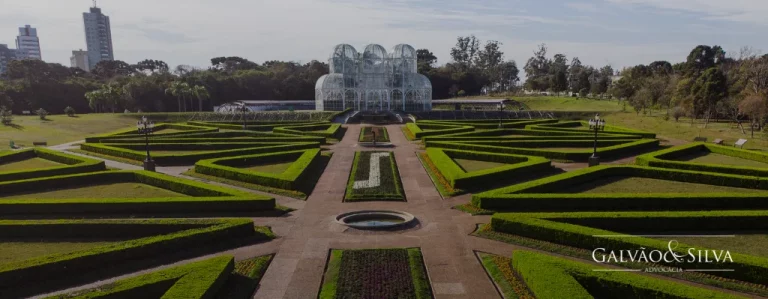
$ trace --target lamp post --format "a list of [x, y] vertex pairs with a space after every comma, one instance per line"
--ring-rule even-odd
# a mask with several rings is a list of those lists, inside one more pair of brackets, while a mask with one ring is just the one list
[[155, 171], [155, 164], [150, 155], [149, 142], [149, 135], [151, 135], [154, 127], [154, 122], [149, 121], [144, 115], [141, 120], [137, 122], [137, 129], [139, 134], [144, 134], [145, 138], [146, 158], [144, 162], [144, 170], [151, 171]]
[[590, 130], [594, 130], [594, 136], [593, 155], [589, 159], [589, 165], [590, 167], [599, 165], [599, 158], [597, 155], [597, 145], [598, 131], [604, 130], [605, 126], [605, 120], [601, 119], [597, 113], [594, 118], [589, 120], [589, 124]]
[[241, 109], [242, 113], [243, 129], [243, 130], [247, 130], [247, 126], [245, 114], [246, 114], [247, 110], [246, 104], [243, 102]]
[[502, 114], [506, 104], [500, 103], [498, 105], [497, 103], [497, 108], [498, 108], [500, 112], [499, 115], [499, 124], [498, 128], [501, 129], [503, 128], [502, 118]]

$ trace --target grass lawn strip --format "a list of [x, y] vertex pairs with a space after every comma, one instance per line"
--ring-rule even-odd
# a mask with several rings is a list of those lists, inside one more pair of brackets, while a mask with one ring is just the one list
[[102, 171], [106, 169], [104, 162], [93, 159], [71, 155], [43, 148], [36, 148], [18, 151], [6, 151], [0, 152], [0, 182], [35, 178], [68, 174]]
[[764, 177], [768, 176], [768, 153], [704, 143], [691, 143], [638, 156], [635, 161], [638, 165], [698, 171], [713, 172]]
[[508, 165], [509, 164], [493, 162], [476, 160], [462, 159], [452, 159], [466, 172], [479, 171]]
[[746, 167], [764, 168], [768, 168], [768, 164], [762, 162], [745, 159], [714, 153], [706, 153], [684, 157], [679, 158], [678, 160], [688, 162], [704, 164], [719, 164], [731, 166]]
[[50, 299], [76, 298], [80, 299], [93, 298], [135, 298], [139, 297], [146, 298], [212, 298], [226, 283], [234, 267], [233, 256], [221, 256], [213, 258], [142, 275], [136, 277], [120, 280], [114, 283], [96, 288], [63, 295], [48, 297]]
[[59, 163], [44, 159], [35, 157], [35, 158], [28, 159], [16, 162], [12, 162], [8, 163], [0, 164], [0, 172], [20, 171], [25, 170], [63, 166], [64, 164]]
[[[350, 201], [373, 200], [388, 200], [405, 201], [405, 196], [399, 176], [395, 158], [393, 152], [367, 152], [356, 152], [346, 191], [345, 200]], [[378, 172], [375, 171], [377, 161], [378, 163]], [[372, 157], [379, 157], [375, 162]]]
[[[671, 193], [652, 185], [634, 192], [608, 193], [554, 193], [558, 191], [581, 185], [588, 185], [595, 181], [604, 179], [634, 177], [694, 184], [703, 184], [722, 187], [743, 188], [758, 190], [768, 190], [768, 178], [660, 168], [629, 165], [613, 166], [606, 165], [582, 169], [524, 183], [474, 194], [472, 198], [472, 204], [480, 208], [489, 210], [532, 211], [611, 210], [673, 210], [764, 209], [768, 208], [768, 195], [763, 192], [752, 193], [738, 192], [699, 192], [699, 190], [690, 190], [686, 193]], [[716, 187], [708, 187], [709, 191]]]
[[558, 190], [558, 193], [644, 193], [649, 191], [649, 186], [654, 192], [663, 193], [693, 193], [692, 190], [696, 193], [756, 193], [768, 192], [766, 190], [742, 188], [682, 182], [639, 177], [618, 177], [603, 178], [597, 179], [585, 184], [579, 185], [575, 185], [570, 188]]
[[274, 210], [275, 206], [273, 198], [227, 188], [202, 183], [147, 171], [107, 171], [91, 173], [59, 176], [7, 182], [0, 182], [0, 188], [9, 195], [30, 190], [54, 190], [69, 187], [116, 183], [134, 183], [148, 185], [189, 196], [185, 197], [167, 197], [167, 192], [164, 196], [147, 198], [116, 198], [100, 197], [78, 198], [44, 198], [4, 199], [0, 200], [0, 214], [96, 213], [153, 213], [168, 212], [175, 213], [236, 211], [240, 212]]
[[327, 267], [324, 276], [323, 282], [321, 286], [321, 290], [319, 295], [319, 299], [335, 299], [337, 295], [340, 268], [344, 250], [331, 250]]
[[65, 254], [78, 251], [87, 250], [94, 248], [112, 245], [120, 241], [69, 241], [65, 240], [48, 242], [35, 240], [31, 241], [27, 241], [23, 239], [17, 240], [3, 240], [0, 244], [0, 265], [3, 265], [38, 257], [56, 254]]
[[0, 200], [7, 199], [25, 199], [48, 198], [52, 199], [61, 198], [67, 199], [82, 198], [91, 198], [96, 194], [101, 197], [108, 198], [148, 198], [171, 197], [188, 197], [188, 195], [148, 185], [137, 183], [112, 183], [106, 184], [83, 186], [52, 190], [42, 190], [30, 193], [16, 194], [7, 194], [0, 197]]

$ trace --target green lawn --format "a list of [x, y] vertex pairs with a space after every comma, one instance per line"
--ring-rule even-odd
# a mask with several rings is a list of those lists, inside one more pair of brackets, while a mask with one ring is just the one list
[[764, 190], [729, 187], [703, 184], [680, 182], [638, 177], [616, 177], [612, 178], [602, 178], [589, 182], [591, 183], [574, 186], [561, 191], [558, 193], [705, 193], [722, 192], [747, 193], [764, 192]]
[[20, 242], [13, 241], [9, 242], [0, 242], [0, 265], [1, 265], [47, 255], [67, 253], [99, 247], [116, 243], [118, 242]]
[[48, 168], [60, 166], [64, 166], [66, 165], [45, 159], [35, 157], [35, 158], [23, 160], [21, 161], [3, 164], [0, 164], [0, 172], [13, 171], [29, 170], [34, 169], [44, 168]]
[[623, 106], [615, 100], [594, 100], [582, 98], [555, 97], [553, 96], [544, 96], [540, 97], [524, 97], [514, 98], [514, 99], [527, 105], [532, 110], [557, 111], [601, 111], [612, 112], [621, 111]]
[[180, 150], [154, 150], [150, 150], [150, 155], [156, 154], [167, 155], [188, 154], [193, 154], [204, 153], [213, 152], [211, 151], [206, 151], [186, 150], [188, 151]]
[[482, 170], [503, 166], [508, 164], [494, 162], [482, 161], [477, 160], [457, 159], [452, 159], [467, 172]]
[[144, 198], [167, 197], [187, 197], [187, 195], [148, 185], [136, 183], [114, 183], [99, 185], [78, 187], [54, 190], [44, 190], [34, 193], [19, 194], [3, 197], [5, 199], [25, 199], [48, 198], [93, 198], [97, 197], [102, 198]]
[[768, 164], [756, 161], [735, 157], [714, 153], [703, 151], [699, 153], [694, 155], [680, 157], [673, 160], [682, 161], [699, 163], [712, 164], [719, 164], [735, 166], [750, 167], [755, 167], [764, 168], [768, 167]]
[[11, 126], [0, 125], [0, 146], [7, 148], [10, 141], [14, 141], [17, 145], [32, 146], [32, 141], [46, 141], [48, 145], [52, 145], [81, 140], [88, 136], [106, 133], [135, 126], [136, 122], [136, 118], [124, 117], [120, 114], [83, 114], [76, 117], [69, 117], [65, 115], [57, 115], [47, 116], [48, 120], [40, 120], [38, 116], [20, 116], [14, 115], [13, 122]]
[[286, 170], [292, 165], [294, 161], [289, 162], [277, 163], [264, 164], [254, 165], [250, 165], [241, 167], [237, 167], [242, 169], [249, 170], [257, 172], [263, 172], [277, 174], [283, 173]]
[[[675, 237], [674, 239], [681, 243], [692, 246], [718, 250], [729, 250], [733, 252], [763, 257], [768, 258], [768, 234], [765, 232], [750, 233], [736, 232], [724, 232], [723, 235], [730, 235], [734, 233], [735, 237], [689, 237], [681, 238]], [[655, 238], [666, 241], [670, 241], [669, 237], [664, 238]], [[685, 233], [675, 232], [675, 234], [687, 234]], [[693, 232], [690, 234], [699, 234], [701, 233]]]

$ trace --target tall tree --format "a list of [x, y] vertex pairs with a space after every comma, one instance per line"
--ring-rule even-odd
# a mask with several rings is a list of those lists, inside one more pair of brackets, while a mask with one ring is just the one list
[[480, 40], [473, 35], [465, 37], [457, 36], [457, 42], [455, 46], [451, 49], [451, 56], [453, 60], [463, 66], [467, 67], [471, 67], [472, 62], [474, 61], [479, 51]]
[[716, 106], [717, 102], [724, 98], [726, 95], [727, 90], [726, 79], [722, 71], [715, 67], [707, 69], [701, 76], [700, 75], [693, 85], [691, 91], [695, 98], [694, 109], [694, 114], [700, 111], [705, 111], [707, 121], [705, 124], [705, 128], [713, 111]]
[[419, 49], [416, 51], [417, 57], [417, 63], [418, 73], [425, 74], [432, 70], [437, 62], [437, 58], [432, 52], [427, 49]]
[[97, 76], [104, 79], [108, 79], [112, 78], [116, 76], [128, 76], [133, 74], [137, 71], [133, 66], [123, 61], [119, 60], [102, 60], [94, 66], [92, 73]]
[[186, 99], [193, 97], [193, 92], [189, 84], [185, 82], [175, 81], [166, 89], [166, 93], [172, 95], [178, 99], [178, 108], [180, 113], [182, 110], [182, 101], [184, 104], [184, 111], [186, 111]]
[[547, 52], [547, 48], [545, 44], [540, 44], [532, 57], [528, 60], [524, 68], [527, 79], [525, 85], [529, 90], [543, 91], [549, 89], [549, 78], [548, 78], [551, 61], [546, 56]]
[[202, 112], [203, 110], [203, 101], [209, 99], [210, 95], [208, 91], [204, 86], [196, 85], [191, 89], [191, 94], [195, 96], [194, 97], [198, 99], [199, 103], [199, 111]]

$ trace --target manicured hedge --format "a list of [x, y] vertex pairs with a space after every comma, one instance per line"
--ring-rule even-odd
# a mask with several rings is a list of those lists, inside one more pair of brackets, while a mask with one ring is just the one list
[[[158, 137], [177, 136], [192, 133], [218, 132], [218, 128], [214, 128], [179, 124], [156, 124], [154, 128], [155, 132], [150, 136]], [[144, 134], [139, 134], [136, 128], [131, 128], [96, 136], [86, 137], [85, 140], [88, 143], [92, 143], [101, 142], [102, 140], [115, 139], [119, 139], [144, 137]], [[183, 130], [183, 132], [162, 133], [162, 129], [170, 129]]]
[[388, 158], [379, 160], [380, 170], [381, 186], [369, 188], [354, 189], [354, 182], [360, 180], [368, 180], [370, 175], [370, 155], [374, 153], [383, 153], [381, 152], [367, 152], [356, 152], [347, 185], [345, 197], [345, 201], [388, 200], [396, 200], [405, 201], [405, 195], [399, 175], [394, 152], [384, 152], [389, 154]]
[[[477, 129], [498, 129], [499, 121], [491, 119], [489, 120], [458, 120], [454, 121], [444, 120], [418, 120], [417, 125], [428, 124], [463, 126], [471, 126]], [[555, 119], [519, 120], [515, 120], [503, 119], [502, 124], [503, 128], [524, 128], [528, 125], [556, 123], [559, 121]]]
[[[567, 132], [520, 129], [495, 129], [491, 130], [487, 130], [426, 137], [422, 140], [429, 141], [460, 141], [464, 142], [468, 141], [519, 140], [594, 140], [594, 134], [586, 132]], [[598, 133], [599, 140], [615, 140], [620, 139], [625, 140], [641, 138], [638, 136], [618, 134]], [[521, 136], [505, 136], [507, 135], [523, 135]]]
[[[167, 144], [163, 145], [153, 144], [154, 148], [173, 149], [203, 149], [216, 150], [211, 152], [183, 154], [153, 154], [152, 158], [159, 165], [165, 166], [180, 165], [188, 165], [193, 164], [200, 160], [242, 155], [266, 153], [291, 150], [319, 148], [320, 143], [313, 142], [277, 143], [263, 142], [261, 143], [243, 143], [239, 144], [233, 143], [228, 145], [214, 144]], [[146, 157], [146, 152], [139, 149], [143, 146], [140, 144], [121, 144], [111, 145], [109, 144], [88, 143], [80, 145], [82, 150], [139, 161], [143, 161]], [[215, 149], [232, 148], [234, 147], [242, 147], [228, 150], [217, 150]], [[124, 147], [130, 147], [136, 150], [127, 149]]]
[[[268, 132], [277, 127], [287, 126], [302, 125], [324, 124], [329, 122], [321, 121], [315, 122], [311, 121], [291, 122], [254, 122], [250, 121], [246, 123], [246, 129], [250, 131], [257, 131]], [[227, 122], [199, 122], [191, 121], [186, 124], [207, 127], [212, 127], [231, 130], [243, 130], [242, 122], [231, 121]]]
[[622, 210], [681, 210], [736, 209], [768, 209], [768, 194], [758, 193], [741, 194], [727, 193], [692, 193], [671, 193], [653, 192], [653, 186], [648, 186], [648, 193], [637, 194], [633, 193], [583, 193], [569, 194], [556, 192], [563, 189], [603, 178], [618, 177], [641, 177], [713, 185], [768, 190], [768, 178], [691, 171], [625, 165], [621, 166], [599, 166], [582, 169], [528, 182], [472, 195], [472, 204], [483, 209], [519, 211], [577, 211], [591, 210], [595, 211]]
[[[104, 265], [117, 264], [170, 254], [192, 248], [231, 241], [235, 239], [254, 238], [265, 240], [271, 239], [271, 233], [267, 234], [255, 229], [251, 219], [218, 219], [180, 220], [74, 220], [0, 221], [1, 235], [19, 229], [29, 231], [28, 226], [41, 226], [34, 231], [44, 232], [44, 228], [52, 228], [60, 233], [59, 238], [68, 238], [67, 231], [75, 232], [73, 236], [80, 238], [88, 232], [93, 232], [96, 240], [106, 235], [105, 231], [117, 226], [123, 226], [111, 235], [114, 238], [129, 238], [136, 235], [130, 231], [142, 231], [144, 226], [148, 226], [150, 231], [156, 231], [158, 225], [178, 226], [178, 231], [149, 236], [100, 247], [68, 253], [56, 254], [0, 265], [0, 288], [16, 287], [20, 285], [28, 285], [34, 287], [39, 284], [45, 285], [45, 281], [58, 279], [69, 276], [79, 276], [90, 271], [102, 269]], [[49, 234], [45, 233], [39, 238], [48, 238]], [[197, 228], [188, 228], [191, 224]], [[35, 237], [33, 234], [24, 237]]]
[[[567, 122], [563, 122], [551, 124], [532, 125], [526, 126], [526, 129], [571, 132], [595, 132], [589, 129], [588, 121], [569, 121]], [[639, 136], [643, 138], [656, 138], [656, 134], [612, 125], [606, 125], [604, 129], [599, 132], [606, 133], [632, 135]]]
[[50, 190], [60, 188], [124, 182], [132, 182], [145, 184], [188, 195], [193, 197], [133, 198], [98, 198], [52, 199], [38, 198], [34, 199], [8, 199], [0, 200], [0, 214], [10, 215], [19, 214], [53, 214], [110, 213], [124, 214], [234, 212], [272, 210], [275, 206], [274, 198], [267, 197], [179, 178], [147, 171], [108, 171], [82, 174], [58, 176], [7, 182], [0, 182], [0, 188], [4, 195]]
[[[423, 137], [450, 134], [475, 131], [474, 127], [470, 126], [439, 125], [437, 124], [426, 124], [406, 123], [406, 129], [410, 131], [417, 140]], [[429, 130], [431, 131], [424, 131]]]
[[[605, 248], [607, 252], [611, 251], [648, 249], [646, 254], [652, 250], [668, 251], [668, 240], [660, 240], [643, 237], [609, 237], [605, 235], [617, 235], [632, 234], [632, 232], [665, 231], [757, 230], [768, 229], [768, 211], [709, 211], [705, 212], [593, 212], [559, 213], [496, 213], [492, 218], [491, 225], [494, 231], [508, 233], [563, 245], [592, 250], [599, 248]], [[660, 261], [663, 265], [688, 269], [714, 269], [723, 268], [736, 270], [732, 272], [709, 272], [707, 274], [759, 284], [764, 284], [768, 279], [768, 259], [731, 252], [733, 263], [689, 263]], [[702, 250], [706, 248], [681, 244], [673, 250], [679, 255], [688, 257], [688, 249]]]
[[768, 163], [768, 154], [760, 152], [712, 144], [700, 143], [692, 143], [638, 156], [635, 163], [639, 165], [667, 168], [671, 168], [698, 171], [725, 173], [764, 177], [768, 176], [768, 164], [763, 168], [717, 164], [709, 164], [694, 162], [674, 161], [674, 159], [703, 152], [707, 152], [745, 159], [764, 163]]
[[[474, 186], [485, 185], [491, 182], [507, 180], [513, 177], [523, 176], [546, 170], [550, 168], [550, 161], [544, 158], [538, 157], [467, 151], [432, 148], [428, 148], [426, 152], [430, 159], [444, 177], [448, 180], [451, 187], [460, 189], [467, 188]], [[468, 172], [463, 169], [453, 160], [455, 158], [477, 160], [511, 164], [490, 169]]]
[[[290, 190], [298, 190], [308, 180], [307, 176], [312, 168], [317, 166], [320, 161], [320, 149], [310, 149], [308, 150], [292, 151], [252, 155], [239, 156], [198, 161], [195, 165], [195, 172], [198, 173], [261, 185]], [[288, 161], [295, 161], [285, 172], [278, 174], [252, 171], [235, 167], [240, 166], [252, 165], [261, 162], [285, 162]]]
[[315, 136], [323, 137], [328, 138], [337, 138], [340, 132], [341, 124], [333, 123], [322, 124], [315, 124], [295, 126], [282, 126], [274, 128], [272, 132], [278, 133], [298, 135]]
[[74, 294], [46, 297], [50, 299], [59, 299], [74, 298], [81, 299], [114, 297], [127, 298], [137, 298], [153, 294], [162, 294], [162, 298], [215, 298], [218, 292], [229, 278], [234, 268], [234, 260], [232, 256], [225, 255], [154, 272], [126, 279], [85, 291], [79, 291]]
[[103, 161], [71, 155], [43, 148], [35, 148], [21, 151], [11, 151], [0, 154], [0, 164], [17, 162], [36, 157], [64, 164], [64, 166], [59, 166], [48, 168], [0, 172], [0, 182], [7, 181], [20, 180], [50, 176], [64, 175], [69, 174], [82, 173], [107, 170]]
[[597, 267], [592, 264], [578, 262], [534, 252], [521, 250], [517, 250], [512, 253], [511, 261], [514, 268], [527, 285], [530, 291], [539, 299], [580, 298], [678, 298], [682, 299], [707, 298], [715, 299], [736, 298], [741, 297], [724, 293], [657, 278], [631, 273], [610, 271], [594, 271]]
[[[463, 150], [539, 156], [551, 159], [574, 161], [586, 161], [594, 153], [592, 148], [580, 150], [565, 151], [555, 150], [548, 150], [545, 148], [534, 148], [543, 146], [556, 147], [562, 147], [583, 146], [594, 143], [593, 141], [583, 140], [543, 140], [525, 141], [521, 140], [513, 141], [491, 141], [465, 142], [428, 141], [425, 142], [426, 147], [436, 147]], [[628, 140], [598, 140], [598, 156], [604, 159], [615, 159], [625, 157], [643, 151], [657, 148], [659, 145], [659, 140], [655, 139], [646, 139], [634, 140], [630, 139]]]

